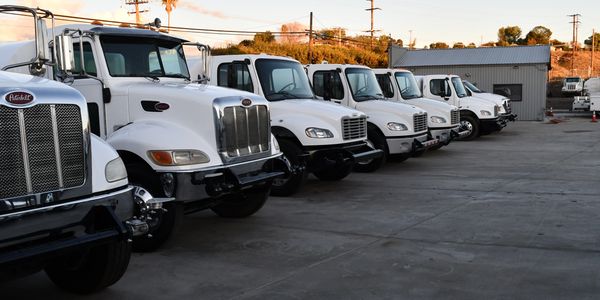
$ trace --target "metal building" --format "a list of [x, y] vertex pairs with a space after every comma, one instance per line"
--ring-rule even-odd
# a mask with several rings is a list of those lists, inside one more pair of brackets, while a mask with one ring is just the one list
[[514, 113], [518, 114], [520, 120], [543, 120], [546, 103], [548, 72], [551, 67], [550, 46], [493, 47], [485, 48], [410, 50], [392, 45], [389, 52], [389, 68], [407, 68], [416, 75], [449, 74], [457, 75], [475, 84], [482, 90], [505, 95], [512, 99], [511, 105]]

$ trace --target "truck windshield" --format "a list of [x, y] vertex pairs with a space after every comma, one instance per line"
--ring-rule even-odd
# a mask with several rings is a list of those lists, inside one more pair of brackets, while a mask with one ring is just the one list
[[458, 77], [453, 77], [452, 76], [451, 81], [456, 91], [456, 93], [459, 98], [467, 97], [468, 95], [462, 82], [460, 78]]
[[258, 59], [255, 63], [258, 76], [265, 98], [270, 101], [276, 101], [288, 99], [313, 99], [314, 95], [309, 83], [308, 77], [301, 64], [295, 61], [276, 59]]
[[149, 77], [153, 78], [162, 77], [184, 78], [189, 80], [189, 72], [181, 44], [172, 41], [156, 39], [142, 38], [122, 37], [102, 36], [101, 41], [105, 58], [110, 75], [114, 77]]
[[419, 87], [413, 74], [406, 72], [396, 72], [394, 75], [399, 88], [403, 99], [406, 100], [410, 99], [421, 98], [422, 94]]
[[345, 72], [354, 100], [358, 102], [362, 101], [371, 100], [384, 99], [383, 93], [379, 85], [375, 75], [371, 69], [361, 68], [348, 68]]
[[577, 77], [573, 78], [566, 78], [566, 82], [571, 83], [579, 83], [577, 82], [581, 81], [581, 79]]
[[473, 84], [468, 81], [464, 80], [463, 83], [471, 92], [476, 93], [484, 93], [483, 91], [479, 89]]

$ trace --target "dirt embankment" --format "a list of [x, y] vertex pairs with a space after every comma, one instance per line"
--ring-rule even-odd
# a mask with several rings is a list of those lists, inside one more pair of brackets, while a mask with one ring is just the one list
[[[573, 53], [569, 51], [559, 51], [551, 51], [551, 57], [552, 69], [549, 75], [551, 80], [559, 80], [568, 76], [579, 76], [585, 78], [600, 76], [600, 51], [596, 51], [594, 54], [594, 70], [591, 69], [591, 62], [592, 60], [591, 51], [582, 51], [576, 52], [573, 60]], [[573, 71], [571, 70], [573, 66]]]

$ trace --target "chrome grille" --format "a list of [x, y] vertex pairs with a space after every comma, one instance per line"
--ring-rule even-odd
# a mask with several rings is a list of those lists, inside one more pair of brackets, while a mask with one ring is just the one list
[[418, 132], [427, 130], [428, 129], [427, 122], [427, 114], [425, 113], [421, 114], [415, 114], [413, 118], [414, 126], [414, 132]]
[[16, 109], [0, 106], [0, 140], [2, 144], [0, 151], [0, 198], [10, 198], [59, 190], [83, 185], [85, 178], [85, 164], [83, 138], [83, 130], [80, 111], [76, 105], [38, 105], [33, 107], [24, 109]]
[[346, 118], [342, 119], [343, 140], [347, 140], [365, 138], [367, 135], [367, 118], [363, 116], [358, 118]]
[[459, 124], [460, 120], [460, 111], [458, 110], [455, 110], [451, 111], [451, 123], [452, 125]]
[[511, 113], [512, 112], [511, 109], [510, 101], [505, 101], [503, 104], [505, 112], [507, 113]]
[[262, 153], [270, 150], [270, 118], [267, 106], [263, 105], [256, 105], [249, 107], [237, 106], [224, 108], [222, 120], [222, 133], [220, 147], [221, 152], [232, 158]]

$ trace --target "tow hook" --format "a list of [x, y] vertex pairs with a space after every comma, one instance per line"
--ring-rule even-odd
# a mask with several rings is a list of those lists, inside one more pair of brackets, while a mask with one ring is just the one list
[[128, 220], [126, 223], [133, 236], [149, 235], [150, 229], [150, 225], [149, 223], [154, 221], [155, 216], [167, 211], [162, 207], [165, 202], [173, 201], [175, 198], [154, 198], [148, 191], [141, 187], [137, 186], [133, 190], [134, 196], [134, 203], [136, 207], [136, 212], [131, 220]]

